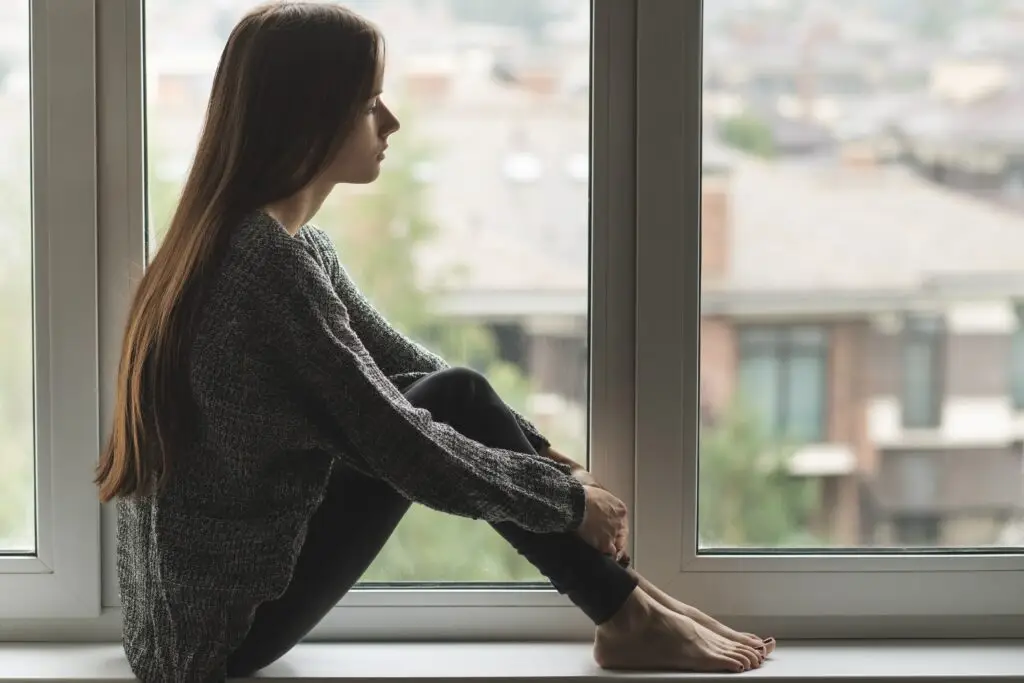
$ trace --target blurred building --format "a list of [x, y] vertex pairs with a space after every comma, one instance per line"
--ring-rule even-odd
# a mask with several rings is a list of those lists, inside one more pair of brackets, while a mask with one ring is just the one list
[[782, 434], [802, 442], [791, 463], [794, 475], [820, 477], [826, 485], [818, 528], [835, 541], [848, 544], [979, 545], [999, 543], [1008, 524], [1022, 515], [1022, 464], [1020, 442], [1024, 433], [1024, 338], [1019, 317], [1024, 296], [1024, 221], [1015, 215], [932, 184], [903, 169], [878, 166], [860, 158], [829, 166], [772, 164], [742, 159], [705, 175], [703, 220], [704, 266], [702, 378], [709, 403], [722, 409], [739, 393]]

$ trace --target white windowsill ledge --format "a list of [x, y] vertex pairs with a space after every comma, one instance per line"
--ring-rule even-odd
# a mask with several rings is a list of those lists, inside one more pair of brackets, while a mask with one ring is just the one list
[[[279, 662], [266, 669], [252, 681], [340, 681], [436, 681], [539, 680], [550, 681], [593, 680], [673, 680], [700, 681], [721, 680], [721, 676], [693, 674], [618, 674], [601, 671], [591, 660], [589, 644], [581, 643], [437, 643], [375, 643], [323, 644], [302, 644]], [[945, 641], [915, 642], [831, 641], [785, 643], [764, 668], [742, 676], [775, 681], [902, 681], [927, 682], [1024, 680], [1024, 641], [979, 641]], [[134, 680], [118, 644], [34, 644], [0, 643], [0, 681], [30, 681], [34, 683], [117, 682]]]

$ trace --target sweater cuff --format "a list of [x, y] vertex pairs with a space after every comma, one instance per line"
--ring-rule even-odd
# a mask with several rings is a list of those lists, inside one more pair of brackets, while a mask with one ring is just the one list
[[569, 524], [566, 531], [571, 532], [577, 530], [581, 525], [585, 516], [586, 510], [586, 492], [583, 484], [574, 478], [571, 478], [571, 489], [570, 494], [572, 498], [571, 508], [572, 514]]

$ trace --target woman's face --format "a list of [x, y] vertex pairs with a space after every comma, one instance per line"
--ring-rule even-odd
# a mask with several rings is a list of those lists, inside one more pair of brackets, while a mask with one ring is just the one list
[[355, 125], [326, 172], [326, 176], [334, 183], [365, 184], [375, 181], [380, 172], [380, 164], [384, 161], [389, 136], [398, 130], [400, 125], [397, 119], [381, 99], [383, 76], [383, 68], [380, 68], [376, 79], [372, 98], [363, 104], [363, 109], [356, 119]]

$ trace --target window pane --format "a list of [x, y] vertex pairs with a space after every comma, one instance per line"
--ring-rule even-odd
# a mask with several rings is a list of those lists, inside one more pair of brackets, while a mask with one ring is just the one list
[[897, 518], [895, 525], [896, 540], [898, 544], [910, 547], [916, 546], [933, 547], [939, 545], [941, 533], [941, 523], [938, 516], [931, 516], [921, 517], [907, 516]]
[[824, 380], [824, 360], [818, 355], [793, 355], [789, 360], [786, 368], [787, 374], [786, 390], [784, 398], [786, 402], [786, 436], [798, 443], [808, 443], [820, 440], [823, 436], [823, 413], [825, 398], [823, 394]]
[[937, 362], [936, 355], [937, 349], [934, 341], [924, 336], [908, 338], [904, 355], [904, 397], [903, 422], [906, 427], [934, 427], [938, 415], [935, 409], [938, 389], [935, 375]]
[[31, 140], [29, 66], [29, 8], [27, 0], [0, 3], [0, 147], [5, 151], [0, 160], [0, 230], [5, 247], [0, 251], [0, 554], [35, 551], [33, 323], [31, 180]]
[[748, 350], [751, 352], [758, 350], [768, 350], [772, 352], [781, 344], [781, 340], [783, 336], [778, 329], [766, 326], [756, 326], [742, 330], [741, 343], [744, 350]]
[[[395, 326], [457, 365], [467, 365], [484, 373], [507, 402], [531, 419], [562, 452], [585, 463], [588, 368], [587, 309], [589, 225], [589, 168], [590, 4], [588, 0], [519, 0], [510, 3], [455, 0], [352, 0], [342, 3], [378, 23], [388, 40], [384, 99], [402, 121], [402, 130], [393, 137], [381, 178], [369, 187], [338, 186], [313, 221], [332, 236], [346, 269], [364, 292]], [[149, 243], [152, 254], [169, 222], [178, 191], [191, 160], [219, 54], [232, 26], [256, 1], [146, 0], [147, 127], [149, 162]], [[441, 515], [416, 506], [364, 578], [369, 581], [458, 582], [540, 581], [541, 576], [485, 524]]]
[[762, 352], [743, 356], [740, 362], [739, 388], [741, 409], [745, 409], [758, 419], [762, 432], [776, 434], [779, 427], [781, 379], [779, 358], [773, 353]]
[[802, 350], [814, 354], [818, 354], [824, 347], [826, 343], [824, 329], [819, 326], [796, 326], [789, 329], [788, 339], [795, 350]]
[[1024, 307], [1018, 304], [1014, 310], [1015, 314], [1014, 319], [1016, 325], [1011, 338], [1010, 361], [1010, 390], [1014, 408], [1018, 411], [1024, 410]]
[[761, 429], [773, 438], [804, 443], [820, 440], [822, 436], [823, 422], [825, 344], [822, 330], [810, 327], [756, 327], [744, 328], [740, 334], [740, 347], [738, 391], [740, 401], [733, 408], [746, 411], [760, 422]]
[[910, 509], [927, 509], [938, 503], [940, 490], [938, 478], [942, 458], [939, 454], [909, 452], [902, 455], [899, 460], [902, 493]]
[[[1024, 543], [1024, 481], [1019, 444], [1023, 441], [1024, 347], [1015, 314], [1024, 262], [1024, 96], [1017, 63], [1023, 37], [1017, 0], [882, 2], [878, 0], [706, 0], [703, 4], [702, 182], [701, 195], [702, 331], [714, 330], [714, 344], [731, 352], [702, 355], [699, 532], [703, 552], [724, 548], [893, 549], [932, 544], [945, 548], [980, 548]], [[762, 434], [750, 428], [743, 404], [775, 425]], [[902, 455], [925, 447], [927, 455], [903, 462]]]

